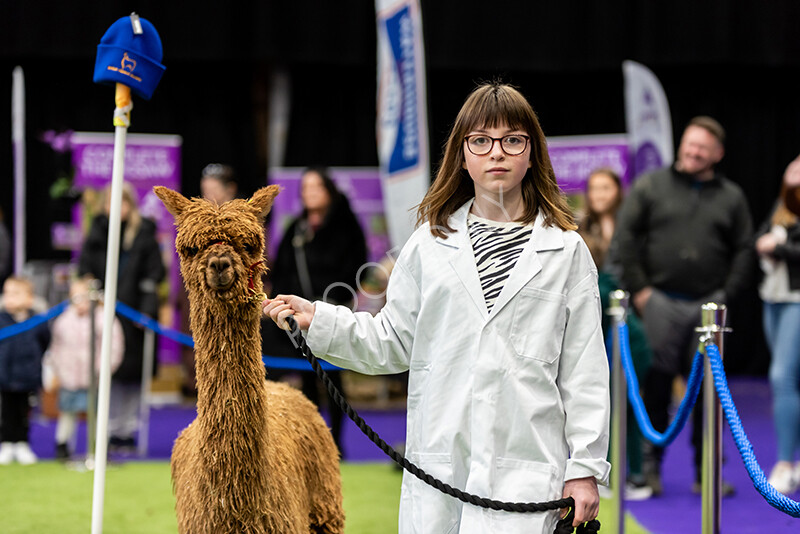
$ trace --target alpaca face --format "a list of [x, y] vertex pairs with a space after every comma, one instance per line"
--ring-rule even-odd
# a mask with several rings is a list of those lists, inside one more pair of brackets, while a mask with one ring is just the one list
[[263, 229], [254, 215], [236, 210], [236, 206], [227, 203], [220, 207], [201, 201], [204, 205], [192, 207], [192, 217], [204, 221], [201, 231], [192, 225], [179, 227], [176, 244], [181, 260], [181, 271], [190, 292], [195, 291], [207, 298], [225, 301], [239, 302], [249, 296], [251, 281], [255, 290], [257, 281], [260, 291], [260, 268], [263, 257], [264, 244]]
[[248, 301], [251, 295], [262, 290], [260, 275], [263, 263], [264, 239], [263, 222], [278, 191], [277, 185], [260, 189], [250, 200], [235, 199], [219, 206], [206, 200], [197, 198], [190, 200], [175, 192], [161, 187], [154, 188], [156, 193], [176, 219], [177, 230], [176, 247], [180, 257], [181, 272], [190, 295], [199, 296], [206, 301], [233, 305]]

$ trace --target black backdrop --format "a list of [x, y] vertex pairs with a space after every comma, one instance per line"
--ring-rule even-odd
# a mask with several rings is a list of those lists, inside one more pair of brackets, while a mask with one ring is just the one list
[[[375, 130], [376, 58], [374, 4], [368, 0], [287, 2], [283, 1], [193, 2], [190, 8], [164, 1], [49, 2], [30, 0], [0, 4], [0, 71], [7, 75], [0, 87], [0, 102], [10, 103], [10, 72], [16, 64], [24, 67], [26, 75], [30, 259], [60, 259], [60, 254], [49, 247], [49, 223], [67, 215], [69, 200], [50, 200], [48, 189], [58, 175], [68, 172], [68, 160], [37, 140], [43, 130], [112, 131], [113, 90], [91, 84], [96, 45], [111, 22], [134, 10], [157, 26], [163, 42], [167, 70], [151, 102], [136, 101], [131, 132], [180, 134], [183, 138], [183, 191], [197, 195], [199, 170], [210, 161], [230, 162], [236, 169], [245, 195], [266, 182], [268, 90], [273, 71], [281, 68], [290, 74], [292, 101], [285, 164], [376, 165]], [[727, 154], [721, 166], [747, 192], [755, 224], [763, 220], [778, 190], [782, 170], [800, 151], [800, 103], [798, 97], [800, 3], [792, 1], [725, 0], [653, 2], [630, 0], [541, 2], [526, 1], [421, 0], [426, 50], [431, 155], [435, 163], [448, 128], [463, 100], [477, 81], [499, 77], [520, 87], [536, 108], [547, 136], [625, 132], [621, 62], [629, 58], [649, 66], [661, 80], [670, 103], [676, 142], [684, 124], [695, 114], [709, 114], [719, 119], [728, 130]], [[736, 332], [728, 343], [727, 357], [731, 371], [760, 374], [767, 366], [756, 291], [730, 312]], [[12, 202], [10, 113], [0, 123], [0, 205], [9, 224]]]

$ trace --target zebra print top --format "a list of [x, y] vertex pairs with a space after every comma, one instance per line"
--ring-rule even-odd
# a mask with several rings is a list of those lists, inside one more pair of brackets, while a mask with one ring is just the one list
[[491, 312], [493, 306], [532, 232], [532, 225], [525, 225], [515, 222], [501, 222], [485, 219], [469, 213], [468, 218], [468, 227], [479, 276], [488, 311]]

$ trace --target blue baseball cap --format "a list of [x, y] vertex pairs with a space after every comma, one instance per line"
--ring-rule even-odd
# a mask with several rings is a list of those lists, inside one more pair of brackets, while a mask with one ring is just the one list
[[[95, 83], [112, 84], [121, 83], [131, 88], [133, 92], [146, 100], [150, 99], [165, 70], [161, 62], [163, 55], [162, 44], [159, 36], [153, 25], [145, 19], [133, 15], [129, 17], [122, 17], [112, 24], [103, 36], [98, 46], [93, 79]], [[139, 24], [140, 33], [134, 31], [134, 24]]]

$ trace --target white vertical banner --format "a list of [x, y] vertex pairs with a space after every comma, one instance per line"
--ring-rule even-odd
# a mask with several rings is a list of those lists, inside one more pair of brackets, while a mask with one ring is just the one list
[[418, 0], [376, 0], [378, 73], [377, 94], [377, 135], [381, 180], [387, 224], [392, 247], [401, 247], [414, 230], [416, 216], [413, 208], [421, 202], [430, 184], [427, 121], [425, 68], [421, 16]]
[[623, 64], [626, 125], [629, 139], [632, 164], [634, 177], [650, 170], [670, 165], [674, 159], [673, 136], [670, 112], [666, 96], [659, 80], [648, 68], [634, 61], [626, 60]]

